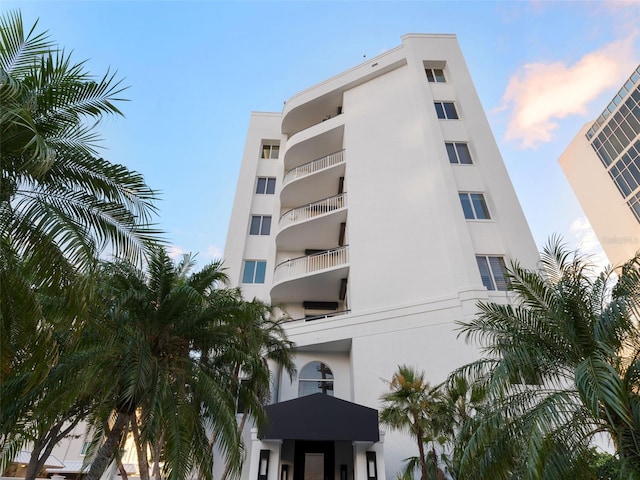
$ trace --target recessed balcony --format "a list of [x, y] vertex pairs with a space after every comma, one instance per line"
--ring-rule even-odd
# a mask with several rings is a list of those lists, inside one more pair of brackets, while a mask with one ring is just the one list
[[336, 190], [340, 183], [340, 178], [345, 176], [345, 160], [344, 149], [295, 168], [287, 172], [284, 177], [282, 190], [280, 196], [281, 205], [286, 206], [300, 205], [314, 199], [327, 197]]
[[287, 211], [279, 219], [279, 231], [276, 237], [276, 244], [279, 251], [293, 251], [307, 249], [322, 249], [337, 243], [340, 236], [341, 223], [345, 223], [347, 216], [347, 201], [346, 192]]
[[275, 267], [273, 286], [271, 290], [271, 303], [289, 303], [300, 302], [308, 298], [312, 298], [317, 301], [335, 301], [339, 295], [342, 279], [348, 278], [349, 267], [348, 252], [348, 245], [314, 254], [284, 261]]
[[282, 152], [283, 163], [285, 171], [289, 171], [299, 166], [337, 151], [343, 149], [344, 141], [344, 115], [339, 115], [302, 131], [289, 138], [286, 144], [286, 149]]

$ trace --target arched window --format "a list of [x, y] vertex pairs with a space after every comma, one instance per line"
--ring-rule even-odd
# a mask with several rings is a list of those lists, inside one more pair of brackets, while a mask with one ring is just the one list
[[321, 393], [333, 396], [333, 387], [334, 377], [330, 368], [324, 363], [317, 361], [309, 363], [302, 368], [299, 374], [299, 397], [317, 393]]

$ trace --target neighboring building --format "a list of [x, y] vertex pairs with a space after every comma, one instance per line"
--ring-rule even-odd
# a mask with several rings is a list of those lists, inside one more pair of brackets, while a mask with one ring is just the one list
[[291, 97], [281, 113], [252, 113], [225, 250], [225, 261], [232, 284], [240, 286], [245, 296], [284, 305], [291, 319], [285, 328], [297, 347], [297, 377], [292, 383], [286, 374], [274, 368], [273, 404], [268, 407], [271, 425], [265, 432], [252, 431], [242, 479], [263, 480], [341, 479], [369, 480], [394, 478], [404, 458], [418, 453], [415, 444], [403, 435], [391, 432], [379, 437], [376, 411], [387, 381], [401, 363], [424, 370], [431, 384], [442, 382], [453, 369], [477, 358], [477, 351], [457, 337], [456, 321], [472, 319], [478, 301], [506, 302], [505, 262], [516, 258], [526, 267], [534, 268], [538, 258], [535, 245], [454, 35], [406, 35], [402, 39], [402, 45]]
[[596, 121], [585, 125], [560, 157], [559, 162], [606, 254], [612, 265], [617, 265], [633, 257], [640, 248], [640, 65]]

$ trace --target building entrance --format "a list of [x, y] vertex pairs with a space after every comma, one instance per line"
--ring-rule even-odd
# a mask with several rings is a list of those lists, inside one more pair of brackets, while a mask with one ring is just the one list
[[334, 480], [335, 464], [335, 447], [334, 442], [328, 441], [302, 441], [300, 440], [295, 442], [294, 467], [294, 476], [293, 480]]

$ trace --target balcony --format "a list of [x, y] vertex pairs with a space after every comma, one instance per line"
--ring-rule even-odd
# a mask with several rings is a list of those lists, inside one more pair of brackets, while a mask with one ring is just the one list
[[286, 149], [282, 153], [283, 163], [285, 171], [289, 171], [297, 167], [324, 156], [342, 149], [344, 141], [344, 115], [338, 115], [302, 131], [290, 137], [286, 144]]
[[344, 163], [344, 149], [321, 158], [295, 168], [285, 174], [283, 181], [283, 188], [290, 182], [300, 179], [336, 165]]
[[340, 237], [340, 224], [346, 222], [347, 214], [347, 200], [346, 193], [343, 193], [287, 211], [279, 219], [279, 231], [276, 237], [276, 244], [279, 251], [293, 251], [307, 249], [323, 249], [331, 245], [335, 245]]
[[317, 301], [335, 301], [339, 294], [342, 279], [347, 278], [349, 270], [348, 255], [348, 245], [307, 256], [300, 257], [282, 262], [275, 268], [273, 286], [271, 290], [271, 303], [289, 303], [300, 302], [308, 298], [312, 298]]
[[338, 190], [340, 183], [340, 178], [345, 176], [345, 158], [344, 151], [339, 151], [297, 167], [287, 172], [284, 177], [282, 190], [280, 196], [281, 206], [294, 206], [306, 203], [315, 199], [328, 197]]

